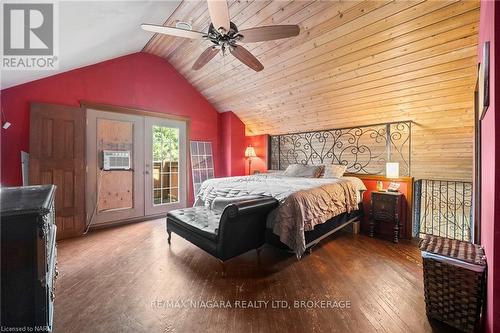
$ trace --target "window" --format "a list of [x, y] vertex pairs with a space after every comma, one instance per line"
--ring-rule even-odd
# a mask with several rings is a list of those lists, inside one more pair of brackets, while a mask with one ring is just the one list
[[201, 185], [205, 180], [209, 179], [214, 178], [214, 164], [212, 152], [212, 142], [196, 141], [191, 141], [190, 145], [191, 157], [191, 162], [193, 181], [194, 190], [195, 196], [200, 189]]

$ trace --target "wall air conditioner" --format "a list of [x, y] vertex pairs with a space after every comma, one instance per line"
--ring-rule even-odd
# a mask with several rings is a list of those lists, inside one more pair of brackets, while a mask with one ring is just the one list
[[102, 150], [102, 163], [101, 168], [104, 170], [131, 170], [131, 151], [106, 150]]

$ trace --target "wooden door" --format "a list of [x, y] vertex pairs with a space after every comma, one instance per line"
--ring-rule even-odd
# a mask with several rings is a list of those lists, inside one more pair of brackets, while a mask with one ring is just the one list
[[29, 179], [30, 185], [43, 184], [53, 184], [57, 186], [55, 201], [57, 233], [58, 239], [81, 235], [85, 227], [85, 112], [81, 108], [58, 105], [32, 103], [30, 117], [30, 152]]

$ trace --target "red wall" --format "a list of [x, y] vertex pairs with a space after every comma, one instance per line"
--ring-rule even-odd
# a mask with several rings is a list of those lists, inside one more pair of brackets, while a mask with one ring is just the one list
[[[268, 145], [268, 141], [269, 135], [256, 135], [254, 136], [247, 136], [245, 139], [245, 147], [252, 145], [254, 149], [257, 156], [258, 157], [252, 158], [251, 169], [252, 173], [255, 171], [263, 172], [267, 171]], [[248, 159], [245, 162], [245, 174], [249, 175], [249, 170]]]
[[221, 175], [226, 176], [240, 176], [245, 174], [245, 161], [244, 154], [246, 146], [245, 143], [245, 126], [241, 120], [232, 112], [225, 112], [220, 114], [219, 125], [220, 129], [220, 141], [223, 143], [221, 147], [222, 162]]
[[208, 101], [199, 93], [164, 59], [145, 53], [137, 53], [125, 56], [10, 88], [1, 91], [1, 106], [8, 120], [12, 125], [8, 130], [1, 130], [2, 149], [1, 154], [1, 185], [21, 185], [20, 158], [20, 150], [29, 151], [29, 103], [34, 101], [78, 106], [80, 100], [130, 107], [183, 116], [190, 117], [190, 139], [213, 141], [216, 175], [221, 175], [220, 148], [218, 129], [218, 113]]
[[496, 69], [495, 62], [496, 40], [499, 36], [495, 36], [495, 17], [499, 18], [500, 6], [494, 1], [481, 0], [478, 56], [478, 59], [482, 60], [482, 49], [484, 41], [490, 41], [490, 105], [481, 124], [481, 175], [482, 179], [481, 186], [481, 242], [485, 249], [488, 265], [488, 272], [485, 332], [500, 332], [500, 220], [495, 216], [500, 210], [500, 195], [497, 194], [500, 183], [500, 157], [496, 150], [500, 147], [500, 135], [496, 133], [496, 129], [500, 127], [500, 115], [496, 112], [495, 101], [498, 89], [495, 84]]

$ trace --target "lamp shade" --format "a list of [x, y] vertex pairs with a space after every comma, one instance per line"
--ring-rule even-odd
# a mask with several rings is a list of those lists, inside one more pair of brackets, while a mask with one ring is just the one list
[[399, 163], [397, 162], [389, 162], [387, 163], [386, 164], [386, 177], [389, 178], [399, 178]]
[[245, 153], [245, 157], [256, 157], [256, 154], [254, 148], [250, 145], [246, 148]]

